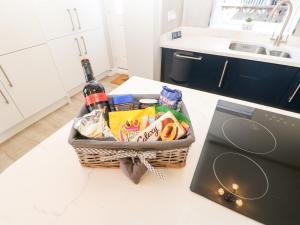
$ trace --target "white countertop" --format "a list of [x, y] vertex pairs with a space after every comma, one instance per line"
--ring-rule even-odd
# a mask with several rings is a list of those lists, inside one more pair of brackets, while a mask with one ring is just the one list
[[[182, 38], [173, 40], [171, 40], [169, 32], [161, 36], [160, 47], [167, 48], [190, 51], [228, 57], [238, 58], [251, 60], [271, 63], [285, 65], [289, 66], [300, 67], [300, 46], [283, 45], [283, 44], [279, 47], [275, 47], [272, 45], [273, 43], [268, 36], [256, 36], [252, 33], [243, 31], [244, 32], [227, 32], [223, 31], [223, 32], [217, 31], [213, 29], [200, 29], [202, 28], [195, 29], [184, 27], [174, 30], [182, 30]], [[243, 43], [248, 43], [263, 46], [270, 50], [279, 50], [284, 51], [290, 53], [292, 58], [287, 58], [243, 52], [231, 50], [230, 51], [229, 46], [232, 41]]]
[[[190, 150], [186, 167], [179, 169], [165, 169], [164, 173], [167, 177], [167, 181], [162, 181], [149, 172], [144, 176], [138, 185], [133, 184], [119, 169], [93, 169], [81, 167], [75, 152], [67, 142], [68, 137], [72, 122], [66, 125], [44, 141], [27, 154], [12, 165], [0, 175], [0, 225], [48, 225], [52, 224], [63, 225], [159, 225], [196, 225], [203, 224], [207, 225], [226, 224], [237, 225], [258, 224], [257, 222], [228, 209], [190, 191], [189, 187], [215, 108], [218, 99], [224, 99], [300, 118], [300, 115], [272, 108], [245, 102], [185, 88], [177, 87], [183, 91], [183, 98], [187, 106], [194, 128], [196, 139]], [[114, 94], [129, 93], [160, 93], [162, 83], [135, 77], [133, 77], [113, 92]]]

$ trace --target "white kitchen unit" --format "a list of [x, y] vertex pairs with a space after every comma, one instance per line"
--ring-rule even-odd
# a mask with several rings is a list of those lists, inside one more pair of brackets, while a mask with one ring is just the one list
[[34, 46], [45, 43], [45, 38], [41, 26], [34, 13], [34, 9], [31, 3], [31, 0], [24, 1], [14, 0], [0, 0], [0, 28], [1, 32], [0, 51], [0, 55]]
[[102, 15], [99, 2], [96, 0], [90, 0], [87, 2], [83, 0], [36, 0], [36, 11], [40, 20], [46, 36], [48, 40], [61, 37], [90, 29], [96, 28], [102, 26]]
[[77, 26], [75, 23], [75, 19], [73, 9], [71, 2], [67, 1], [55, 0], [36, 0], [36, 12], [38, 16], [42, 26], [47, 39], [51, 39], [74, 33], [76, 30]]
[[61, 83], [49, 50], [47, 45], [42, 45], [37, 47], [31, 48], [2, 56], [0, 58], [0, 80], [25, 118], [30, 116], [57, 101], [65, 96], [65, 92]]
[[[103, 72], [110, 70], [110, 66], [106, 40], [105, 21], [103, 17], [101, 0], [91, 0], [87, 1], [81, 0], [28, 0], [24, 1], [12, 0], [1, 0], [0, 5], [0, 27], [1, 31], [0, 54], [0, 82], [2, 83], [0, 96], [1, 114], [5, 114], [1, 118], [0, 143], [4, 141], [26, 127], [35, 122], [69, 101], [71, 95], [78, 92], [85, 81], [80, 61], [86, 56], [90, 59], [95, 75], [98, 79]], [[3, 100], [5, 108], [3, 108]]]
[[103, 14], [100, 7], [100, 1], [98, 0], [87, 0], [89, 1], [83, 0], [70, 0], [75, 3], [75, 15], [77, 20], [78, 26], [79, 31], [83, 31], [100, 27], [103, 27], [102, 14]]
[[99, 28], [100, 29], [91, 30], [80, 34], [80, 40], [83, 47], [82, 50], [85, 56], [90, 60], [94, 74], [97, 76], [106, 71], [110, 69], [109, 60], [106, 42], [103, 29]]
[[84, 82], [84, 76], [82, 68], [80, 63], [80, 59], [82, 56], [82, 48], [80, 43], [81, 41], [78, 35], [69, 36], [51, 41], [48, 43], [51, 49], [55, 63], [57, 67], [61, 77], [64, 86], [67, 91], [71, 90], [79, 85]]
[[68, 36], [50, 41], [49, 44], [56, 64], [62, 79], [64, 87], [68, 91], [70, 91], [78, 86], [84, 82], [85, 82], [84, 75], [81, 65], [80, 60], [85, 57], [89, 58], [95, 75], [97, 76], [106, 71], [109, 70], [109, 63], [107, 50], [106, 43], [103, 30], [99, 28], [99, 29], [92, 30], [80, 33], [80, 34]]
[[19, 111], [18, 110], [15, 104], [5, 89], [1, 82], [0, 83], [0, 133], [16, 124], [22, 120], [23, 118]]

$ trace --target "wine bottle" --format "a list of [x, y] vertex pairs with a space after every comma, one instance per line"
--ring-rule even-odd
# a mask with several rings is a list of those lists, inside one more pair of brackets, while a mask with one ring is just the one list
[[86, 84], [83, 90], [83, 94], [85, 98], [86, 104], [87, 107], [90, 112], [96, 109], [100, 109], [104, 114], [104, 118], [108, 121], [108, 113], [110, 110], [110, 108], [107, 95], [106, 95], [104, 86], [101, 84], [96, 82], [91, 66], [91, 65], [88, 59], [82, 59], [81, 62], [83, 68], [85, 73]]

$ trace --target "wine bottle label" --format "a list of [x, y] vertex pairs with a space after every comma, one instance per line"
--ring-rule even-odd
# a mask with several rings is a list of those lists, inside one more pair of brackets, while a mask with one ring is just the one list
[[94, 93], [96, 94], [92, 94], [88, 96], [86, 96], [86, 105], [91, 105], [99, 102], [103, 102], [108, 101], [107, 95], [104, 93]]

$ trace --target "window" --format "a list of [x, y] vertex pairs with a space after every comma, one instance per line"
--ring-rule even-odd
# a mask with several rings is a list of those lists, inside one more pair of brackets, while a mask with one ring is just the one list
[[[270, 18], [270, 14], [273, 9], [279, 0], [214, 0], [214, 5], [212, 14], [210, 22], [210, 27], [215, 28], [229, 29], [238, 30], [252, 30], [258, 33], [267, 34], [271, 34], [274, 32], [279, 32], [282, 26], [283, 21], [287, 13], [288, 9], [288, 5], [283, 5], [277, 10], [272, 18]], [[291, 34], [295, 28], [300, 16], [300, 0], [291, 0], [293, 7], [293, 11], [291, 19], [284, 34]]]

